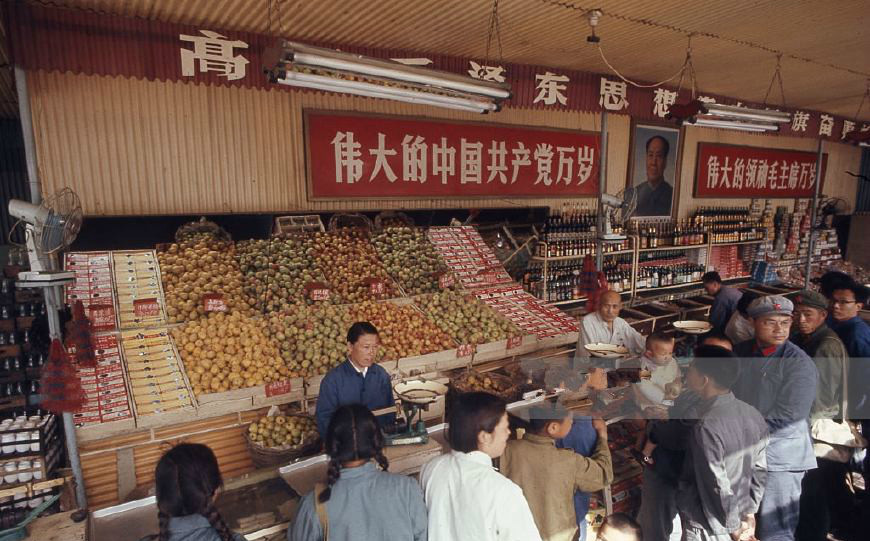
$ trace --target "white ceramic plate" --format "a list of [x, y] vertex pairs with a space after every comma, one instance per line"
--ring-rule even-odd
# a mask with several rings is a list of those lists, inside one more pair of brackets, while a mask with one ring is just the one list
[[594, 356], [605, 358], [620, 358], [625, 356], [629, 353], [628, 349], [623, 346], [619, 346], [605, 343], [594, 343], [585, 345], [587, 351]]
[[673, 326], [683, 332], [691, 334], [703, 334], [711, 330], [712, 326], [709, 322], [693, 320], [682, 321], [674, 322]]

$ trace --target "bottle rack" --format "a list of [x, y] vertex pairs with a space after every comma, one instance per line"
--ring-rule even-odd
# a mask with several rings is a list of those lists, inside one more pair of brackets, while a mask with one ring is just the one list
[[[603, 254], [606, 262], [612, 257], [629, 255], [631, 259], [630, 280], [629, 287], [622, 290], [621, 294], [630, 298], [629, 305], [638, 302], [647, 302], [659, 295], [644, 295], [643, 293], [666, 291], [674, 291], [691, 288], [692, 294], [701, 287], [700, 278], [674, 284], [638, 289], [638, 273], [641, 266], [641, 254], [651, 254], [668, 251], [690, 253], [696, 251], [704, 251], [696, 254], [694, 263], [702, 266], [705, 272], [710, 270], [710, 252], [713, 246], [747, 245], [765, 243], [766, 239], [730, 242], [713, 242], [713, 235], [705, 235], [703, 244], [675, 245], [658, 245], [641, 249], [638, 235], [628, 235], [627, 240], [629, 249], [612, 251]], [[587, 253], [578, 255], [558, 256], [533, 256], [530, 261], [541, 264], [541, 290], [544, 296], [536, 295], [544, 301], [549, 290], [552, 268], [563, 262], [576, 261], [579, 268]], [[567, 300], [547, 301], [554, 305], [565, 305], [576, 304], [586, 301], [585, 295]], [[547, 243], [542, 241], [543, 248], [539, 252], [547, 253]], [[607, 246], [606, 242], [595, 242], [595, 246]], [[693, 263], [690, 257], [687, 262]], [[590, 255], [596, 255], [593, 250]], [[536, 294], [535, 290], [530, 293]]]

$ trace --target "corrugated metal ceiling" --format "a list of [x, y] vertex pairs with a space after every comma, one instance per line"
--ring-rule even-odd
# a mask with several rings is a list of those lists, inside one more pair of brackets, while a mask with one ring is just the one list
[[[870, 30], [866, 24], [869, 6], [865, 0], [846, 0], [835, 3], [812, 0], [739, 0], [725, 3], [718, 0], [612, 0], [601, 5], [604, 12], [597, 32], [609, 61], [628, 76], [639, 80], [658, 81], [674, 73], [683, 62], [688, 34], [693, 32], [692, 49], [700, 91], [759, 101], [765, 96], [776, 60], [775, 50], [783, 52], [782, 69], [787, 105], [853, 117], [870, 76]], [[263, 0], [42, 0], [34, 3], [63, 6], [115, 14], [230, 29], [286, 35], [295, 39], [412, 50], [478, 58], [486, 56], [486, 34], [492, 6], [491, 0], [447, 0], [431, 1], [363, 0], [273, 1]], [[501, 0], [499, 7], [504, 60], [513, 62], [599, 72], [608, 71], [595, 49], [584, 41], [590, 30], [582, 12], [596, 5], [557, 0]], [[9, 69], [0, 71], [0, 115], [4, 111], [2, 103], [15, 100]], [[870, 104], [860, 116], [870, 120]], [[489, 57], [499, 57], [495, 44]], [[778, 92], [770, 101], [779, 102]]]

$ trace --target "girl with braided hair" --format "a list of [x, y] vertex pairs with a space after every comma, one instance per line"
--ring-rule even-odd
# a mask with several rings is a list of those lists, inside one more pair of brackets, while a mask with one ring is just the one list
[[353, 404], [339, 407], [333, 415], [326, 432], [325, 442], [329, 463], [326, 483], [318, 483], [313, 491], [303, 497], [296, 516], [288, 530], [288, 541], [334, 541], [357, 540], [400, 541], [425, 541], [427, 537], [427, 514], [422, 492], [418, 483], [410, 477], [388, 473], [388, 462], [383, 453], [384, 437], [374, 415], [362, 404]]
[[231, 531], [214, 506], [214, 501], [222, 484], [222, 480], [215, 455], [210, 448], [204, 445], [183, 443], [176, 446], [162, 456], [157, 465], [155, 475], [156, 494], [159, 524], [159, 541], [244, 541], [244, 537]]

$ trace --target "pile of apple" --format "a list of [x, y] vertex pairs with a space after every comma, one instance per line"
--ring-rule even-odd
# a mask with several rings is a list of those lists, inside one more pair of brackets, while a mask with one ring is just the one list
[[292, 377], [269, 333], [265, 320], [252, 318], [236, 312], [230, 314], [216, 313], [211, 317], [189, 322], [172, 330], [171, 334], [176, 344], [195, 394], [222, 392], [280, 381]]
[[256, 301], [257, 310], [272, 312], [285, 309], [297, 303], [305, 301], [305, 288], [308, 284], [326, 281], [315, 257], [316, 249], [314, 237], [309, 235], [290, 235], [268, 239], [255, 239], [237, 242], [236, 253], [240, 268], [245, 277], [244, 288], [247, 295]]
[[483, 302], [471, 295], [465, 295], [450, 290], [419, 297], [414, 301], [439, 328], [461, 344], [478, 344], [507, 339], [511, 336], [521, 334], [520, 329], [512, 322], [493, 310]]
[[371, 242], [386, 270], [402, 287], [408, 295], [415, 295], [434, 292], [439, 290], [438, 276], [449, 270], [425, 234], [421, 229], [406, 227], [387, 227], [371, 238]]
[[172, 243], [164, 250], [158, 252], [162, 283], [165, 295], [167, 316], [170, 322], [194, 321], [207, 316], [202, 297], [207, 294], [220, 294], [229, 312], [250, 313], [252, 302], [242, 288], [243, 277], [235, 257], [235, 248], [232, 242], [220, 240], [211, 235], [196, 234], [181, 242]]
[[324, 374], [345, 360], [347, 356], [346, 332], [354, 322], [344, 306], [324, 305], [313, 307], [298, 303], [280, 312], [274, 312], [268, 315], [269, 332], [287, 366], [292, 377], [310, 377]]
[[397, 305], [390, 302], [374, 302], [369, 301], [347, 307], [349, 314], [354, 321], [369, 321], [378, 329], [381, 345], [380, 360], [397, 360], [401, 358], [416, 356], [455, 348], [456, 344], [452, 339], [412, 305]]
[[[318, 263], [331, 287], [332, 295], [337, 294], [343, 303], [356, 303], [368, 300], [395, 298], [399, 296], [393, 281], [384, 270], [370, 241], [366, 231], [356, 228], [344, 228], [335, 232], [315, 233], [315, 245]], [[382, 283], [383, 292], [378, 294], [373, 292], [378, 286], [373, 287], [372, 282]]]

